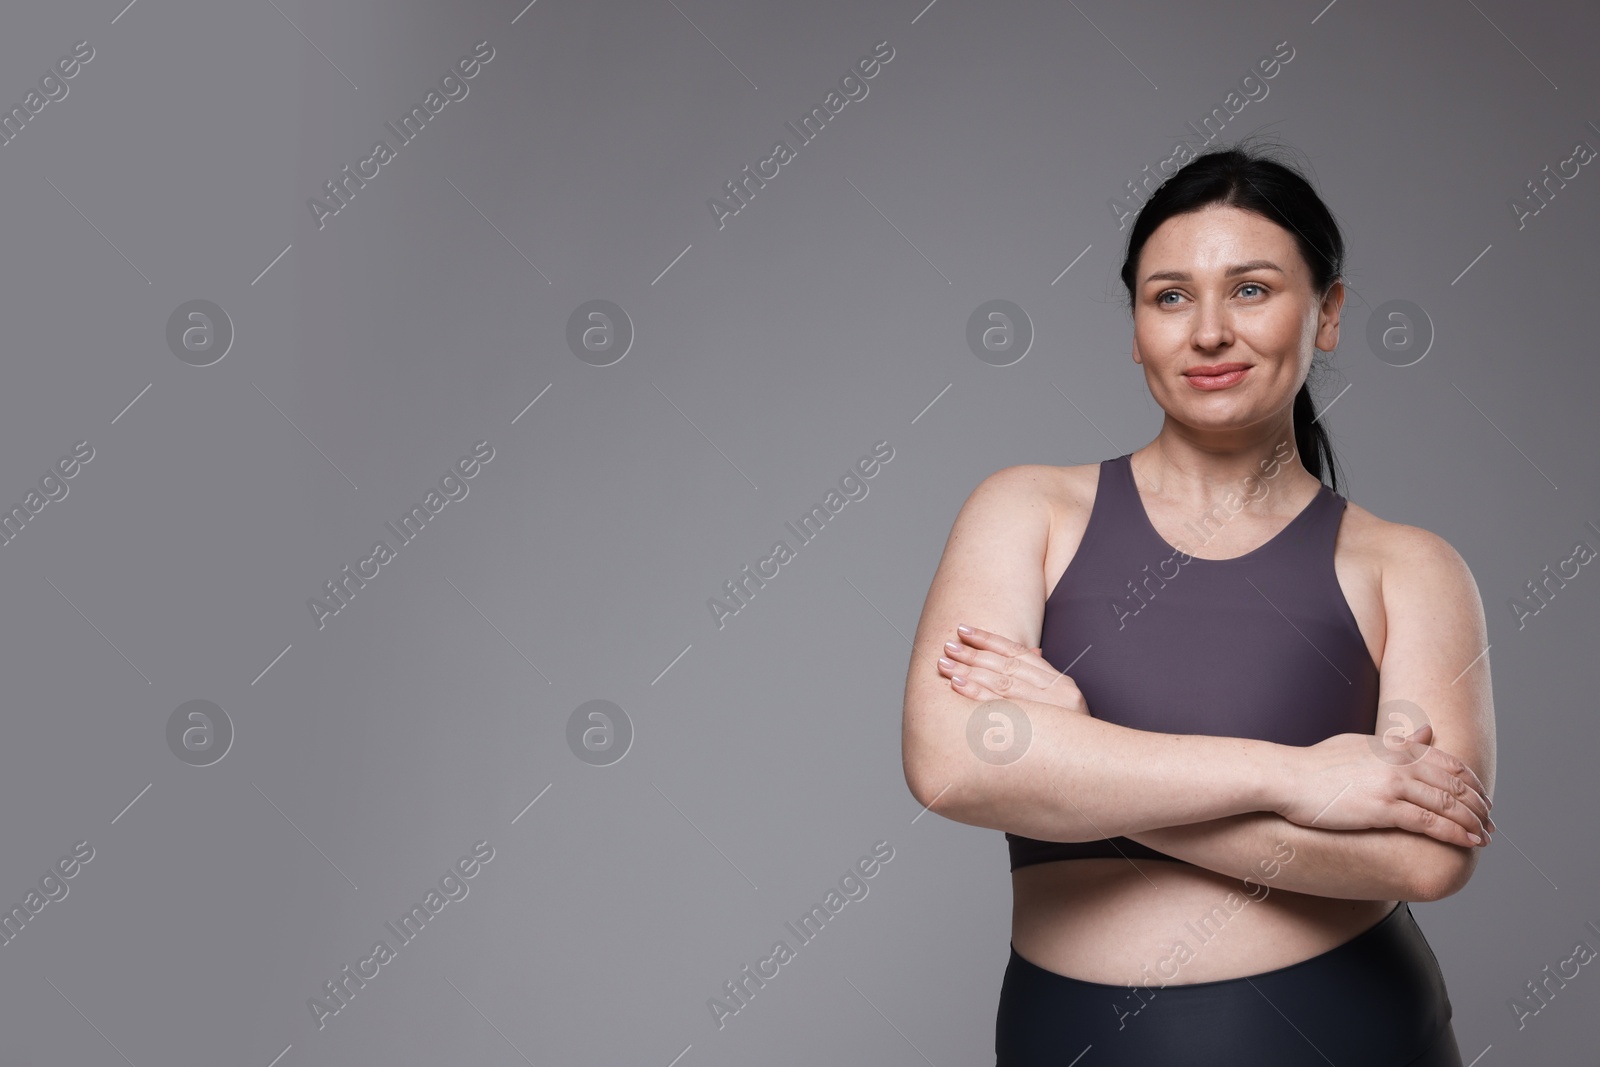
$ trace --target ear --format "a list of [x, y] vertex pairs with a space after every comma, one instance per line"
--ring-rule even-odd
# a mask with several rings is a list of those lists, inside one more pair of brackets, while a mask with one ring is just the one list
[[1330, 287], [1319, 312], [1319, 321], [1315, 343], [1315, 347], [1321, 351], [1330, 352], [1337, 348], [1339, 340], [1340, 315], [1345, 296], [1345, 290], [1342, 282], [1336, 280]]
[[1142, 358], [1136, 337], [1132, 343], [1132, 360], [1137, 364], [1142, 364]]

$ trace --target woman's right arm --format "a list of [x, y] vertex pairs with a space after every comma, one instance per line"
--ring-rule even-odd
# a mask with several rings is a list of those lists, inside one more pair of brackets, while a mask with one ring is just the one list
[[[936, 666], [945, 641], [960, 642], [955, 627], [962, 623], [1013, 636], [1027, 646], [1039, 645], [1044, 610], [1043, 565], [1052, 519], [1047, 468], [1024, 464], [992, 473], [972, 492], [957, 515], [929, 591], [913, 643], [903, 708], [903, 763], [907, 784], [919, 803], [952, 820], [1048, 841], [1085, 841], [1275, 808], [1286, 763], [1284, 746], [1255, 739], [1157, 733], [1132, 729], [1091, 717], [1081, 705], [1077, 711], [1022, 698], [979, 703], [954, 691]], [[988, 721], [1003, 732], [1007, 717], [1030, 733], [1025, 756], [1010, 763], [984, 760], [968, 742], [968, 724], [975, 711], [1002, 715]]]

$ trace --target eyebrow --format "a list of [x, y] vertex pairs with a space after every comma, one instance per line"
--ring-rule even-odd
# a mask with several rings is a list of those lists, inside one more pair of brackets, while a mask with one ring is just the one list
[[[1287, 272], [1273, 262], [1265, 260], [1255, 260], [1232, 266], [1227, 269], [1224, 276], [1230, 277], [1259, 270], [1271, 270], [1286, 274]], [[1170, 270], [1151, 273], [1145, 277], [1145, 282], [1157, 280], [1191, 281], [1192, 277], [1188, 273]]]

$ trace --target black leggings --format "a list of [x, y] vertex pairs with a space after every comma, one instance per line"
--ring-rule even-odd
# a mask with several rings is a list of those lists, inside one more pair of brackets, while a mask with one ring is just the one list
[[1404, 900], [1378, 923], [1346, 942], [1309, 959], [1255, 975], [1212, 981], [1137, 987], [1086, 982], [1043, 969], [1011, 951], [1002, 986], [996, 1024], [997, 1067], [1164, 1067], [1241, 1067], [1259, 1065], [1287, 1067], [1461, 1067], [1462, 1062], [1450, 1022], [1452, 1011], [1438, 962]]

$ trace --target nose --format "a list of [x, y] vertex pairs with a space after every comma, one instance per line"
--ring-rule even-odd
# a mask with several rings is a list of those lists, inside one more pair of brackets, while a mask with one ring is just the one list
[[1203, 299], [1198, 303], [1193, 323], [1193, 343], [1196, 348], [1207, 350], [1230, 344], [1233, 337], [1229, 313], [1223, 304]]

